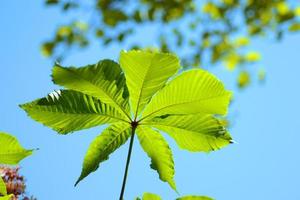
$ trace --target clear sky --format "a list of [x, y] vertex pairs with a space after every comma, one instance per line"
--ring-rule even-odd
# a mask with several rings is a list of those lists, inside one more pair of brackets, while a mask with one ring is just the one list
[[[285, 199], [296, 200], [300, 199], [299, 187], [300, 183], [300, 145], [299, 120], [300, 84], [300, 35], [289, 35], [280, 44], [268, 39], [254, 42], [253, 47], [261, 51], [263, 55], [263, 61], [259, 64], [267, 69], [267, 78], [265, 84], [253, 83], [251, 87], [244, 91], [239, 91], [233, 86], [231, 76], [222, 67], [214, 72], [225, 82], [227, 87], [235, 92], [235, 100], [230, 109], [234, 122], [231, 132], [234, 138], [238, 143], [216, 152], [208, 154], [198, 153], [191, 153], [180, 150], [171, 139], [167, 137], [174, 154], [177, 186], [180, 194], [201, 194], [210, 196], [220, 200], [280, 200]], [[40, 200], [82, 199], [91, 200], [97, 199], [110, 200], [117, 199], [119, 195], [127, 151], [128, 143], [114, 153], [109, 160], [102, 164], [97, 172], [90, 175], [75, 188], [73, 186], [80, 172], [84, 155], [90, 143], [96, 135], [100, 133], [103, 127], [99, 127], [62, 136], [30, 119], [26, 115], [17, 105], [44, 96], [58, 87], [52, 84], [50, 76], [52, 62], [40, 56], [39, 47], [41, 42], [49, 37], [58, 23], [62, 21], [60, 14], [57, 10], [45, 9], [41, 1], [3, 1], [0, 8], [0, 61], [0, 88], [1, 92], [0, 109], [0, 130], [14, 134], [26, 148], [40, 148], [32, 156], [21, 163], [21, 173], [25, 175], [27, 180], [27, 190]], [[134, 146], [125, 196], [125, 200], [130, 200], [146, 191], [160, 194], [165, 200], [174, 199], [178, 195], [171, 190], [167, 184], [160, 181], [156, 172], [149, 168], [150, 160], [141, 149], [137, 139]], [[116, 46], [106, 49], [99, 49], [96, 42], [89, 50], [74, 52], [63, 64], [84, 65], [105, 58], [117, 59], [120, 48]]]

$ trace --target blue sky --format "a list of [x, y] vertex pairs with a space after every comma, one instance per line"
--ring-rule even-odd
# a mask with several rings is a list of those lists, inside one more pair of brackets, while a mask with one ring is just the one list
[[[238, 144], [231, 145], [223, 150], [207, 154], [195, 153], [179, 150], [173, 141], [167, 137], [174, 154], [177, 186], [181, 195], [190, 194], [201, 194], [210, 196], [220, 200], [275, 200], [288, 199], [295, 200], [300, 199], [299, 187], [300, 183], [300, 175], [299, 171], [300, 163], [300, 135], [298, 130], [300, 106], [300, 78], [299, 56], [300, 48], [300, 35], [289, 35], [279, 44], [269, 39], [256, 41], [252, 47], [261, 51], [264, 59], [259, 64], [267, 69], [267, 78], [264, 84], [253, 83], [251, 87], [244, 91], [237, 91], [232, 82], [232, 75], [225, 73], [225, 69], [220, 68], [214, 72], [225, 82], [227, 87], [235, 92], [235, 100], [230, 111], [234, 121], [231, 133]], [[52, 84], [50, 77], [52, 62], [42, 57], [39, 51], [40, 43], [50, 35], [58, 23], [62, 21], [61, 16], [57, 10], [45, 9], [41, 1], [5, 1], [0, 8], [0, 22], [1, 26], [0, 37], [0, 75], [1, 102], [0, 107], [0, 130], [11, 133], [18, 137], [22, 144], [28, 148], [40, 148], [33, 156], [21, 162], [22, 172], [27, 178], [27, 190], [40, 200], [81, 199], [93, 200], [98, 199], [110, 200], [117, 199], [119, 195], [127, 151], [128, 143], [114, 153], [107, 162], [103, 163], [98, 171], [87, 178], [74, 189], [73, 185], [81, 170], [82, 161], [89, 144], [104, 128], [100, 127], [78, 132], [65, 136], [58, 135], [53, 131], [29, 119], [26, 115], [17, 105], [44, 96], [58, 87]], [[135, 140], [125, 197], [129, 200], [147, 191], [159, 194], [167, 200], [176, 198], [177, 194], [170, 189], [168, 185], [159, 181], [157, 173], [149, 168], [150, 161]], [[99, 49], [95, 43], [89, 50], [74, 52], [63, 64], [84, 65], [105, 58], [117, 59], [120, 48], [116, 45], [106, 49]]]

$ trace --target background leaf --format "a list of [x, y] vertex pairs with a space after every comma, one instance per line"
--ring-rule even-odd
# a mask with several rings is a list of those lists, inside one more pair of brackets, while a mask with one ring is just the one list
[[1, 197], [0, 196], [0, 200], [12, 200], [12, 199], [14, 195], [10, 194], [12, 195], [8, 195]]
[[7, 195], [6, 185], [1, 176], [0, 174], [0, 195], [5, 195], [3, 196]]
[[0, 164], [16, 165], [17, 164], [23, 159], [28, 156], [32, 154], [32, 150], [27, 150], [22, 147], [16, 138], [6, 133], [0, 132]]
[[141, 200], [161, 200], [160, 196], [157, 195], [152, 193], [144, 193], [143, 195], [143, 199]]
[[204, 196], [196, 196], [192, 195], [190, 196], [186, 196], [175, 199], [177, 200], [214, 200], [212, 198]]

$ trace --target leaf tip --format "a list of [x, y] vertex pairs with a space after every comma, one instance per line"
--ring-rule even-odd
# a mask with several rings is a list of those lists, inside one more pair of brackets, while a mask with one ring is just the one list
[[232, 139], [228, 142], [231, 144], [238, 144], [238, 142]]
[[24, 109], [24, 106], [25, 108], [26, 104], [19, 104], [19, 106], [18, 104], [19, 108]]
[[80, 176], [76, 182], [75, 181], [74, 187], [76, 187], [82, 179]]
[[177, 189], [176, 184], [174, 180], [170, 180], [172, 181], [168, 181], [169, 184], [172, 189], [179, 195], [180, 195]]

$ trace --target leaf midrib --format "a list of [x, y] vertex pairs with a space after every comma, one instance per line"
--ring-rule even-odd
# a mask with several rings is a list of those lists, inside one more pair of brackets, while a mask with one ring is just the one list
[[140, 91], [137, 103], [135, 117], [134, 116], [135, 120], [136, 120], [138, 116], [139, 106], [143, 90], [142, 89], [144, 86], [146, 77], [148, 76], [149, 69], [150, 69], [153, 63], [153, 58], [152, 56], [151, 61], [146, 72], [144, 77], [142, 81], [141, 89], [138, 91]]
[[202, 135], [206, 137], [221, 138], [225, 140], [227, 139], [223, 138], [223, 135], [224, 137], [226, 132], [224, 132], [224, 134], [217, 136], [209, 134], [204, 134], [203, 132], [199, 132], [192, 130], [186, 129], [179, 127], [173, 126], [168, 124], [152, 123], [143, 123], [145, 124], [140, 124], [142, 125], [156, 127], [154, 128], [160, 129], [156, 126], [160, 126], [172, 128], [180, 130], [182, 130], [190, 132], [194, 134], [198, 134]]
[[179, 103], [175, 103], [159, 109], [151, 113], [150, 113], [142, 118], [140, 121], [141, 121], [147, 118], [156, 113], [161, 111], [162, 110], [166, 109], [170, 107], [176, 106], [184, 104], [194, 103], [198, 102], [207, 101], [214, 99], [220, 98], [225, 96], [229, 94], [224, 93], [223, 95], [211, 97], [198, 100], [190, 101]]
[[121, 118], [116, 117], [112, 115], [105, 114], [95, 113], [73, 113], [61, 112], [57, 112], [50, 110], [42, 110], [42, 111], [38, 109], [35, 109], [38, 111], [48, 113], [46, 112], [50, 113], [54, 113], [58, 114], [57, 113], [65, 115], [89, 115], [102, 116], [106, 116], [110, 118], [112, 118], [123, 121], [124, 122], [129, 123], [129, 122]]
[[106, 151], [116, 139], [117, 137], [118, 139], [120, 135], [124, 133], [127, 129], [130, 129], [130, 127], [128, 127], [124, 128], [122, 131], [118, 131], [118, 133], [116, 137], [111, 140], [110, 141], [107, 145], [105, 145], [103, 149], [106, 149], [103, 151]]

